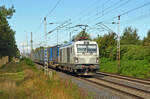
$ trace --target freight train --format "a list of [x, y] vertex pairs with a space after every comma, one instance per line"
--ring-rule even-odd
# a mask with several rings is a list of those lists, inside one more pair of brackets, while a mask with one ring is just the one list
[[[48, 65], [53, 68], [62, 70], [68, 72], [74, 73], [78, 75], [92, 75], [97, 71], [99, 70], [99, 51], [97, 43], [94, 41], [89, 41], [86, 40], [82, 41], [78, 41], [72, 42], [62, 45], [52, 46], [47, 48], [48, 56]], [[32, 54], [32, 59], [36, 62], [42, 64], [44, 64], [44, 48], [37, 48]]]

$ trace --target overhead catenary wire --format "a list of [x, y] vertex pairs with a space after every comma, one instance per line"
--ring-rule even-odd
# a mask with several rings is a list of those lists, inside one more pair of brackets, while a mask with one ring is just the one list
[[128, 14], [137, 10], [146, 6], [150, 5], [150, 2], [148, 2], [135, 8], [129, 10], [118, 15], [114, 17], [111, 18], [113, 19], [119, 17], [117, 16], [122, 16]]
[[[49, 12], [45, 17], [47, 17], [52, 14], [53, 10], [54, 11], [61, 1], [62, 0], [58, 0], [55, 5]], [[40, 29], [44, 21], [43, 18], [40, 24], [36, 30], [35, 29], [35, 33]]]
[[[104, 7], [104, 5], [106, 5], [108, 2], [110, 2], [111, 0], [107, 0], [101, 4], [101, 6], [96, 6], [96, 9], [97, 7], [101, 7], [102, 6], [102, 7]], [[95, 6], [94, 9], [92, 9], [89, 11], [90, 8], [91, 8], [91, 6], [88, 7], [88, 9], [85, 10], [88, 11], [87, 13], [88, 15], [93, 12], [95, 8]], [[83, 18], [85, 18], [85, 17], [82, 17], [82, 16], [77, 19], [80, 20], [81, 23], [81, 20], [80, 19], [81, 19], [81, 17]], [[98, 0], [96, 4], [98, 4], [99, 2]], [[95, 1], [94, 4], [95, 4]], [[120, 1], [120, 0], [119, 0]], [[84, 13], [84, 12], [83, 12]]]
[[[120, 0], [116, 2], [110, 6], [102, 10], [102, 15], [104, 15], [104, 12], [107, 11], [107, 10], [112, 8], [121, 2], [123, 1], [121, 0]], [[95, 15], [90, 16], [84, 20], [84, 22], [98, 15], [99, 13], [100, 12], [93, 14]], [[106, 0], [106, 2], [107, 2], [107, 1]], [[104, 2], [104, 4], [105, 4], [105, 3]], [[103, 5], [103, 4], [102, 3], [102, 5]]]
[[[80, 21], [81, 22], [79, 23], [84, 22], [89, 19], [90, 16], [88, 15], [90, 15], [94, 12], [96, 12], [93, 10], [98, 9], [98, 7], [100, 8], [101, 6], [103, 10], [104, 5], [105, 5], [112, 0], [107, 0], [104, 2], [99, 6], [97, 6], [95, 7], [85, 15], [83, 16], [82, 17]], [[99, 15], [97, 14], [98, 12], [92, 17]], [[89, 6], [88, 10], [90, 8]]]
[[146, 17], [150, 16], [150, 13], [146, 13], [148, 14], [144, 14], [134, 18], [127, 20], [123, 21], [122, 24], [122, 25], [126, 25], [125, 24], [133, 22], [138, 21], [145, 18]]
[[61, 1], [62, 0], [58, 0], [54, 6], [45, 17], [47, 17], [52, 14], [52, 13], [60, 3]]
[[[95, 7], [89, 11], [89, 9], [88, 11], [86, 7], [86, 10], [81, 12], [82, 13], [86, 12], [87, 10], [88, 12], [86, 14], [78, 18], [78, 20], [85, 18], [83, 17], [87, 15], [88, 15], [94, 11], [97, 7], [100, 7], [98, 6]], [[102, 6], [106, 4], [110, 1], [112, 0], [106, 0], [105, 2], [100, 5]], [[94, 5], [99, 3], [101, 1], [99, 0], [93, 3]], [[92, 5], [91, 5], [87, 8], [90, 9]]]
[[72, 21], [78, 20], [82, 18], [82, 16], [85, 16], [83, 15], [87, 13], [84, 13], [90, 10], [88, 9], [92, 7], [91, 6], [99, 3], [100, 1], [101, 0], [96, 0], [96, 2], [92, 2], [92, 4], [91, 4], [87, 7], [81, 11], [80, 12], [79, 14], [81, 15], [76, 15], [71, 19], [75, 19]]
[[[95, 18], [89, 21], [89, 23], [92, 22], [96, 21], [96, 20], [101, 18], [110, 13], [121, 7], [125, 5], [132, 0], [128, 0], [124, 2], [115, 7], [116, 8], [111, 9], [104, 13], [102, 15]], [[92, 18], [91, 16], [90, 20]], [[113, 19], [112, 17], [111, 19]], [[106, 8], [106, 10], [107, 10], [107, 9]], [[117, 15], [117, 17], [118, 17], [118, 16]]]
[[[57, 7], [61, 1], [62, 0], [58, 0], [54, 6], [48, 13], [45, 17], [47, 17], [52, 14], [52, 13]], [[44, 24], [44, 19], [42, 19], [41, 22], [35, 31], [34, 34], [38, 33], [36, 32], [39, 31], [41, 29], [43, 22]]]
[[146, 3], [137, 7], [131, 9], [127, 11], [117, 15], [117, 16], [115, 16], [106, 20], [102, 21], [103, 22], [110, 20], [112, 20], [116, 18], [118, 18], [118, 16], [124, 16], [125, 15], [135, 11], [146, 6], [150, 5], [150, 2]]
[[144, 7], [150, 5], [150, 2], [146, 3], [142, 5], [132, 9], [125, 12], [119, 15], [122, 16], [124, 15], [132, 12]]
[[[64, 22], [60, 25], [50, 31], [46, 34], [48, 37], [49, 33], [51, 36], [54, 36], [54, 33], [51, 32], [55, 32], [57, 30], [62, 30], [62, 28], [66, 27], [71, 24], [73, 24], [69, 21], [72, 21], [70, 19]], [[45, 35], [43, 33], [43, 37], [42, 35], [40, 40], [43, 40]], [[53, 41], [55, 39], [54, 37]], [[56, 36], [56, 35], [55, 34], [55, 36]]]

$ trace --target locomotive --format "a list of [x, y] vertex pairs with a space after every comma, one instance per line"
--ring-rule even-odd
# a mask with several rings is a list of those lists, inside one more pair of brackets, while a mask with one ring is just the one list
[[[68, 43], [63, 45], [59, 45], [53, 46], [47, 48], [48, 54], [48, 65], [53, 68], [63, 70], [67, 72], [76, 73], [74, 74], [81, 75], [92, 75], [97, 71], [99, 70], [99, 53], [98, 44], [94, 41], [82, 40], [84, 41], [77, 41]], [[36, 62], [42, 64], [44, 64], [44, 48], [38, 48], [37, 50], [32, 53], [32, 59]]]

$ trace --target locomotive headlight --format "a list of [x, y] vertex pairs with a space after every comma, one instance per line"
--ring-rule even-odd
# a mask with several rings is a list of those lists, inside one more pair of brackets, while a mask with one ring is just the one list
[[76, 64], [77, 62], [78, 64], [78, 58], [76, 57], [74, 59]]
[[97, 56], [96, 61], [97, 64], [99, 62], [99, 58]]

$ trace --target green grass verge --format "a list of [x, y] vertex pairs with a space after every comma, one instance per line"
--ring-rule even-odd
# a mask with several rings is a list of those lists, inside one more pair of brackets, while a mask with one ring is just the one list
[[10, 62], [12, 63], [9, 63], [5, 65], [4, 64], [1, 68], [0, 66], [0, 73], [7, 72], [8, 73], [12, 73], [13, 71], [13, 73], [17, 72], [21, 72], [23, 69], [21, 65], [19, 64], [21, 63]]
[[29, 66], [34, 67], [35, 65], [33, 61], [29, 58], [22, 58], [21, 61], [23, 61]]
[[119, 73], [121, 75], [130, 76], [138, 78], [150, 78], [150, 62], [149, 64], [147, 60], [121, 60], [121, 66], [119, 72], [117, 66], [117, 61], [113, 61], [107, 58], [101, 58], [100, 61], [100, 71], [104, 72], [115, 73]]

